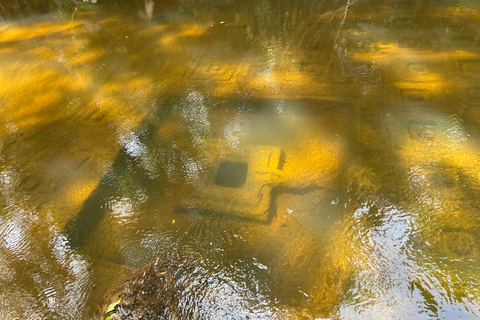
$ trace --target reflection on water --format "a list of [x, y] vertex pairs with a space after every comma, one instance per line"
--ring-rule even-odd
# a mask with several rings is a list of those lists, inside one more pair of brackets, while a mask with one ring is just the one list
[[[22, 19], [1, 21], [0, 35], [0, 319], [91, 318], [106, 292], [126, 275], [152, 272], [164, 276], [158, 266], [179, 271], [168, 287], [182, 317], [257, 319], [339, 318], [344, 319], [472, 319], [480, 317], [480, 237], [480, 138], [479, 133], [480, 5], [469, 0], [421, 1], [387, 0], [329, 1], [242, 1], [229, 0], [113, 1], [87, 3], [42, 15], [24, 7]], [[18, 15], [22, 8], [5, 4], [0, 6], [1, 18]], [[127, 285], [139, 286], [138, 279]]]

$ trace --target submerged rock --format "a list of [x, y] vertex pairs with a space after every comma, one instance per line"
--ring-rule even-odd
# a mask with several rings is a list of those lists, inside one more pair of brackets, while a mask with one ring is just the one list
[[192, 267], [186, 263], [182, 261], [174, 259], [170, 259], [162, 261], [151, 263], [138, 270], [132, 275], [121, 283], [111, 288], [105, 297], [101, 307], [95, 319], [103, 320], [108, 319], [180, 319], [185, 316], [179, 304], [180, 299], [185, 290], [188, 285], [187, 280], [188, 274], [192, 272]]
[[96, 320], [181, 319], [297, 319], [310, 319], [311, 317], [291, 308], [278, 307], [270, 305], [249, 291], [241, 290], [231, 290], [232, 286], [228, 283], [228, 279], [222, 279], [214, 275], [208, 275], [203, 268], [179, 258], [173, 258], [151, 263], [139, 269], [129, 277], [108, 291], [95, 317]]

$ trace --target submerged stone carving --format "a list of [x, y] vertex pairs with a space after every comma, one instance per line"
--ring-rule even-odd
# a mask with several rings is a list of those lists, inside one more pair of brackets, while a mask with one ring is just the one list
[[[183, 207], [190, 209], [199, 209], [247, 219], [259, 220], [264, 222], [268, 220], [272, 188], [281, 181], [282, 167], [285, 156], [283, 151], [279, 148], [271, 146], [249, 145], [229, 154], [220, 155], [218, 159], [212, 159], [213, 167], [206, 172], [190, 197], [184, 202]], [[223, 142], [214, 140], [213, 145], [217, 147]], [[213, 150], [208, 153], [215, 154], [219, 153]]]
[[473, 235], [465, 231], [461, 230], [453, 230], [451, 231], [444, 231], [439, 233], [441, 244], [440, 249], [442, 254], [447, 256], [452, 259], [466, 260], [469, 259], [478, 259], [478, 248], [477, 241]]

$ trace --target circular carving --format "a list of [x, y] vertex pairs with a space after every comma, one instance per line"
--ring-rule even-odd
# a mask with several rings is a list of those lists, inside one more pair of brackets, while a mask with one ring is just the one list
[[471, 234], [464, 231], [449, 231], [451, 232], [442, 231], [441, 236], [442, 245], [449, 255], [459, 259], [467, 259], [474, 258], [478, 255], [478, 251], [477, 244], [475, 237]]

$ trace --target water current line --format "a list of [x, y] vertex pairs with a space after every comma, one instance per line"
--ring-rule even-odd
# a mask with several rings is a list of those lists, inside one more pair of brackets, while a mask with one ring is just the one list
[[[330, 14], [329, 18], [320, 29], [321, 30], [325, 28], [327, 24], [332, 22], [336, 15], [340, 12], [344, 11], [344, 15], [340, 24], [333, 44], [333, 48], [330, 60], [327, 69], [327, 75], [328, 73], [334, 56], [334, 52], [335, 52], [338, 46], [337, 45], [340, 34], [342, 28], [345, 23], [348, 12], [349, 6], [354, 4], [358, 2], [358, 0], [348, 0], [346, 4], [333, 12], [325, 13], [322, 18]], [[304, 31], [299, 44], [301, 45], [305, 39], [308, 32], [314, 28], [321, 19], [318, 19], [312, 26], [308, 28]]]
[[339, 40], [341, 30], [345, 23], [348, 12], [349, 6], [356, 3], [359, 0], [352, 0], [354, 1], [347, 0], [347, 2], [345, 6], [342, 8], [346, 8], [344, 10], [344, 14], [341, 22], [339, 26], [338, 27], [337, 33], [333, 44], [333, 48], [330, 60], [328, 66], [328, 68], [330, 68], [334, 57], [335, 52], [337, 52], [338, 44], [338, 38]]

